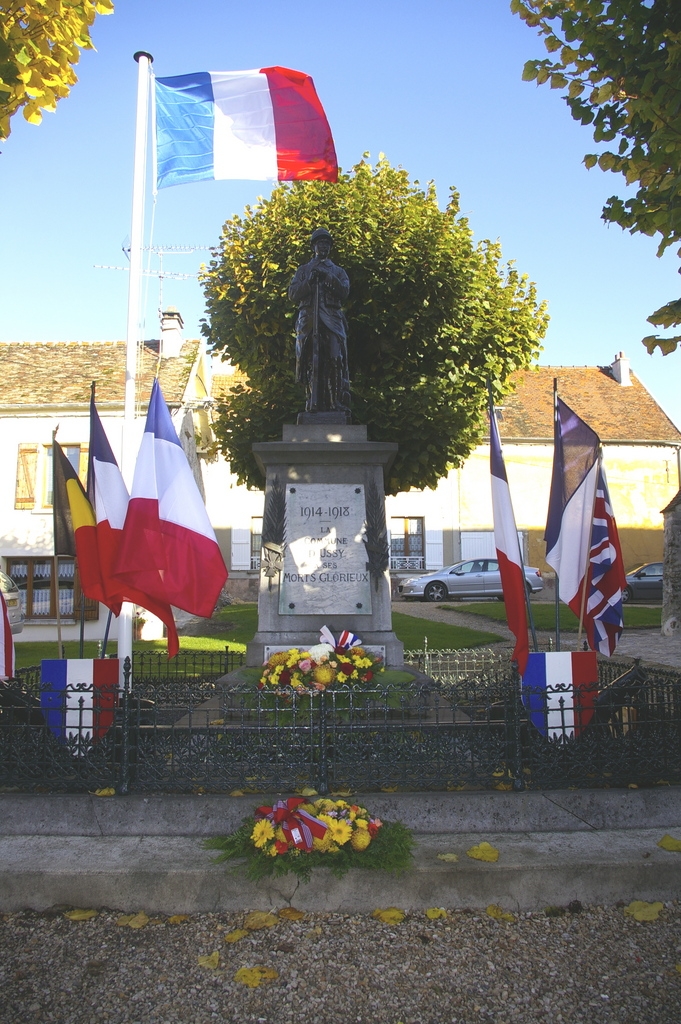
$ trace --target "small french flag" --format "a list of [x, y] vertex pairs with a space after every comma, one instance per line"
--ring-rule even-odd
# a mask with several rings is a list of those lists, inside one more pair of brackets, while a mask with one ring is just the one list
[[529, 652], [526, 670], [522, 677], [522, 699], [532, 723], [542, 735], [555, 739], [565, 739], [572, 736], [579, 737], [592, 718], [597, 695], [598, 667], [596, 652]]
[[113, 724], [114, 712], [118, 699], [119, 659], [46, 659], [41, 662], [41, 706], [47, 724], [59, 741], [74, 740], [86, 747], [100, 739]]
[[327, 119], [310, 75], [278, 66], [253, 70], [230, 72], [202, 72], [155, 80], [157, 181], [158, 188], [207, 179], [298, 180], [317, 180], [338, 181], [338, 168], [334, 144]]

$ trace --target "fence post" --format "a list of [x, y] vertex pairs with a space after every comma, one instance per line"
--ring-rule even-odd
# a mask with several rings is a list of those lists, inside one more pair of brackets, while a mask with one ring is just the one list
[[129, 757], [130, 735], [130, 691], [131, 661], [130, 657], [126, 656], [123, 667], [124, 683], [122, 698], [122, 740], [121, 763], [121, 778], [118, 790], [119, 795], [126, 795], [129, 791], [129, 776], [130, 764]]
[[522, 680], [516, 662], [512, 662], [512, 704], [513, 712], [512, 717], [513, 739], [513, 782], [512, 787], [514, 792], [523, 792], [526, 788], [522, 768], [522, 754], [521, 721], [523, 708], [522, 697]]
[[319, 754], [318, 791], [323, 795], [328, 794], [328, 763], [326, 726], [326, 701], [327, 695], [325, 690], [322, 690], [319, 695], [319, 727], [320, 731]]

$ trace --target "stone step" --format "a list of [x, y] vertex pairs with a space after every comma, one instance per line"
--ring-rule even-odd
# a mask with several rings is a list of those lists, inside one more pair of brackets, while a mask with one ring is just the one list
[[[303, 910], [368, 912], [381, 905], [417, 910], [433, 906], [477, 909], [494, 902], [510, 910], [536, 910], [577, 900], [585, 904], [608, 904], [636, 899], [669, 901], [681, 892], [681, 854], [664, 851], [656, 844], [667, 831], [681, 839], [681, 787], [640, 790], [364, 794], [355, 798], [384, 820], [401, 820], [415, 831], [417, 845], [414, 868], [400, 877], [355, 869], [339, 880], [321, 868], [307, 885], [290, 876], [250, 884], [242, 872], [214, 863], [214, 852], [203, 849], [203, 838], [232, 832], [257, 803], [271, 803], [273, 797], [157, 794], [99, 798], [90, 795], [0, 794], [0, 910], [43, 909], [59, 904], [164, 914], [275, 908], [291, 901]], [[485, 840], [501, 852], [496, 864], [469, 859], [466, 851]], [[441, 861], [439, 853], [455, 853], [457, 862]]]

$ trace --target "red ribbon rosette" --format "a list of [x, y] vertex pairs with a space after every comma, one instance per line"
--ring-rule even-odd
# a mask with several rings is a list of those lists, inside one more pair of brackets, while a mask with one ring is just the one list
[[271, 821], [275, 828], [280, 826], [288, 842], [298, 848], [307, 852], [311, 851], [313, 844], [313, 838], [323, 839], [328, 827], [324, 823], [307, 812], [300, 809], [300, 805], [307, 802], [304, 798], [292, 797], [285, 801], [278, 801], [274, 806], [263, 806], [256, 808], [256, 819], [260, 820], [266, 818]]

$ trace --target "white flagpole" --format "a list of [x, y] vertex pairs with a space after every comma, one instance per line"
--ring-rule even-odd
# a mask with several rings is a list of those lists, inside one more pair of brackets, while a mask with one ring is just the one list
[[[133, 450], [136, 386], [137, 347], [139, 335], [143, 237], [144, 229], [144, 205], [146, 178], [146, 157], [148, 134], [148, 120], [150, 81], [150, 69], [153, 58], [148, 52], [140, 51], [133, 55], [138, 64], [138, 78], [133, 179], [130, 256], [126, 348], [125, 394], [122, 457], [121, 470], [127, 485], [130, 486], [134, 465], [134, 454]], [[124, 658], [129, 657], [132, 663], [133, 605], [124, 602], [118, 621], [118, 655], [122, 677]]]

